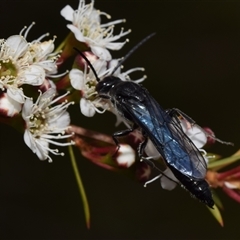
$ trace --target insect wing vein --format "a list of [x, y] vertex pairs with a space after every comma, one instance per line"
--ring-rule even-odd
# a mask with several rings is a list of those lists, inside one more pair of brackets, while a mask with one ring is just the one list
[[144, 88], [140, 88], [142, 95], [144, 90], [144, 100], [140, 102], [133, 97], [129, 97], [124, 100], [124, 103], [121, 107], [123, 111], [128, 113], [131, 117], [134, 122], [146, 133], [149, 138], [153, 143], [159, 152], [166, 162], [184, 175], [198, 179], [201, 179], [205, 177], [207, 168], [205, 160], [201, 153], [193, 143], [187, 136], [183, 131], [179, 121], [174, 117], [172, 117], [163, 109], [159, 105]]

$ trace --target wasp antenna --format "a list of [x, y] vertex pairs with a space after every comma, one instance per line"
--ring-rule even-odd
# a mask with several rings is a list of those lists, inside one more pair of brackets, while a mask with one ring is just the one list
[[112, 73], [113, 75], [115, 71], [119, 68], [121, 64], [123, 64], [128, 57], [131, 57], [129, 56], [133, 53], [142, 45], [148, 40], [156, 34], [157, 33], [152, 33], [146, 37], [142, 40], [129, 51], [117, 65], [113, 70]]
[[96, 71], [91, 63], [88, 59], [83, 53], [84, 52], [82, 52], [78, 49], [74, 47], [72, 48], [77, 51], [83, 58], [86, 62], [93, 72], [93, 73], [95, 76], [97, 81], [100, 82], [100, 80], [96, 72]]

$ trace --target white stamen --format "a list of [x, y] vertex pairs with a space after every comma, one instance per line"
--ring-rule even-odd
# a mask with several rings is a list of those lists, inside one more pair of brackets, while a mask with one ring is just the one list
[[26, 29], [25, 34], [22, 36], [26, 39], [28, 34], [30, 30], [35, 24], [35, 22], [32, 22], [30, 26]]
[[51, 78], [57, 78], [62, 77], [70, 72], [68, 71], [70, 70], [66, 70], [65, 72], [59, 74], [51, 75]]
[[37, 39], [32, 42], [32, 43], [39, 42], [44, 38], [49, 36], [51, 34], [48, 33], [46, 33], [42, 35]]
[[22, 35], [23, 33], [27, 27], [28, 26], [24, 26], [20, 32], [19, 35], [23, 36]]

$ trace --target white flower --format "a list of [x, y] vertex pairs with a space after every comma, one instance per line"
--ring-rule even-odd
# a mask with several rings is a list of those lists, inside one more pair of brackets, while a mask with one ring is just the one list
[[69, 129], [70, 120], [70, 116], [66, 110], [71, 103], [67, 103], [65, 102], [55, 106], [51, 106], [56, 102], [66, 96], [66, 94], [57, 98], [53, 100], [55, 96], [56, 92], [54, 88], [50, 88], [45, 92], [40, 94], [35, 104], [31, 99], [26, 99], [23, 108], [22, 112], [22, 116], [25, 121], [26, 125], [24, 136], [24, 140], [27, 146], [37, 155], [40, 160], [44, 160], [48, 159], [50, 163], [52, 160], [50, 156], [49, 157], [49, 152], [56, 155], [63, 155], [63, 153], [59, 153], [58, 149], [51, 149], [48, 144], [53, 144], [59, 146], [65, 146], [73, 144], [73, 142], [61, 143], [54, 140], [65, 139], [73, 135], [65, 135], [65, 131]]
[[[91, 69], [87, 72], [88, 69], [86, 64], [85, 67], [84, 71], [82, 71], [78, 69], [73, 69], [69, 72], [69, 76], [71, 84], [74, 88], [81, 91], [82, 97], [80, 101], [80, 109], [83, 115], [90, 117], [94, 115], [96, 111], [100, 113], [103, 112], [98, 109], [98, 108], [107, 109], [109, 108], [109, 103], [104, 100], [97, 98], [97, 93], [95, 89], [95, 88], [97, 84], [98, 83], [94, 74]], [[92, 65], [96, 71], [97, 74], [100, 79], [105, 77], [112, 69], [107, 69], [107, 62], [99, 59], [92, 63]]]
[[52, 54], [53, 48], [54, 48], [53, 39], [45, 42], [40, 42], [41, 39], [47, 35], [47, 34], [44, 35], [30, 43], [26, 41], [26, 36], [33, 23], [26, 31], [24, 36], [22, 35], [23, 31], [19, 35], [15, 35], [11, 36], [6, 40], [0, 40], [0, 89], [7, 92], [8, 97], [19, 103], [24, 103], [26, 96], [25, 96], [21, 87], [24, 84], [28, 84], [34, 86], [40, 86], [44, 82], [45, 78], [54, 74], [57, 70], [55, 60], [56, 62], [56, 54]]
[[111, 17], [105, 13], [98, 10], [94, 9], [93, 4], [94, 6], [94, 1], [92, 0], [90, 4], [85, 4], [85, 0], [80, 0], [79, 5], [77, 10], [73, 10], [69, 5], [65, 6], [61, 11], [61, 15], [68, 21], [72, 22], [72, 24], [68, 24], [67, 26], [73, 33], [78, 41], [86, 43], [91, 49], [92, 52], [100, 58], [106, 60], [111, 60], [111, 55], [107, 49], [114, 50], [118, 50], [122, 48], [126, 41], [122, 42], [113, 42], [128, 34], [130, 30], [124, 32], [122, 28], [121, 32], [115, 36], [113, 35], [114, 25], [121, 23], [126, 21], [124, 20], [118, 20], [103, 24], [101, 24], [100, 20], [100, 16], [103, 15], [109, 19]]
[[119, 166], [123, 167], [128, 168], [135, 162], [135, 152], [131, 146], [126, 144], [120, 144], [120, 147], [117, 154], [116, 161], [117, 162]]
[[[95, 112], [102, 113], [108, 110], [114, 113], [117, 117], [117, 125], [122, 119], [118, 113], [109, 100], [99, 98], [96, 91], [96, 86], [98, 82], [95, 75], [92, 70], [85, 65], [84, 71], [77, 69], [73, 69], [69, 72], [69, 76], [71, 84], [74, 88], [81, 91], [82, 97], [80, 101], [80, 109], [83, 115], [90, 117], [94, 116]], [[97, 75], [101, 82], [105, 77], [110, 76], [113, 70], [117, 64], [119, 60], [112, 60], [109, 62], [99, 59], [98, 59], [91, 63], [96, 72]], [[120, 78], [123, 81], [131, 81], [129, 74], [135, 71], [143, 71], [143, 68], [134, 68], [122, 73], [121, 73], [120, 68], [115, 71], [113, 75]], [[144, 80], [147, 76], [143, 76], [143, 77], [133, 81], [138, 83]], [[102, 110], [98, 109], [101, 108]]]
[[207, 143], [207, 136], [205, 131], [199, 126], [195, 124], [193, 125], [186, 120], [184, 119], [181, 120], [181, 125], [183, 130], [185, 134], [189, 137], [196, 147], [200, 149], [201, 148]]

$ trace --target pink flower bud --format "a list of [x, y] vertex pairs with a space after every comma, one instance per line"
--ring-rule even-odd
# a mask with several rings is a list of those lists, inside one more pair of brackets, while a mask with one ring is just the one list
[[13, 117], [18, 114], [21, 110], [22, 106], [23, 105], [16, 101], [15, 101], [8, 96], [9, 95], [5, 93], [1, 93], [0, 96], [0, 115], [6, 117]]
[[120, 167], [129, 168], [135, 161], [135, 152], [130, 145], [124, 144], [120, 144], [120, 147], [117, 154], [116, 161]]
[[137, 163], [136, 176], [138, 180], [139, 181], [144, 183], [149, 180], [152, 170], [152, 168], [144, 162], [139, 162]]
[[[75, 59], [75, 62], [79, 69], [84, 70], [86, 65], [86, 62], [80, 54], [78, 54]], [[90, 62], [92, 63], [98, 59], [98, 57], [91, 52], [90, 51], [87, 51], [83, 52], [83, 53]]]
[[[216, 140], [214, 139], [215, 135], [213, 131], [209, 128], [207, 127], [202, 128], [211, 136], [207, 136], [207, 141], [206, 145], [209, 146], [215, 143]], [[214, 137], [209, 137], [212, 136]]]

